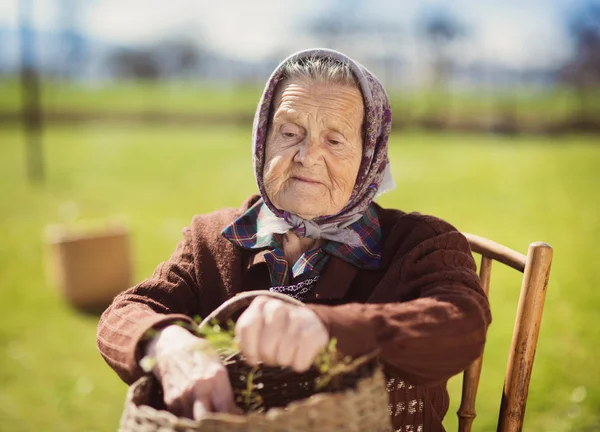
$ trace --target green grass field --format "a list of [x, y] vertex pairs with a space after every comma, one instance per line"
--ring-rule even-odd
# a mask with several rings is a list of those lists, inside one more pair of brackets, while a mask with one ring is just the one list
[[[60, 220], [66, 203], [76, 203], [82, 220], [126, 214], [132, 229], [136, 279], [143, 279], [162, 260], [169, 256], [193, 214], [236, 205], [255, 190], [251, 166], [249, 128], [217, 127], [210, 128], [95, 125], [52, 127], [45, 134], [47, 181], [34, 187], [26, 182], [23, 135], [16, 126], [1, 126], [0, 142], [0, 431], [111, 431], [116, 429], [127, 389], [96, 352], [95, 333], [98, 318], [72, 311], [48, 283], [45, 272], [44, 226]], [[600, 194], [600, 148], [597, 137], [565, 136], [558, 138], [522, 137], [512, 138], [478, 135], [440, 135], [412, 132], [392, 136], [390, 153], [398, 189], [380, 199], [382, 205], [441, 216], [463, 230], [492, 238], [525, 253], [529, 242], [544, 240], [556, 248], [527, 410], [525, 431], [600, 431], [600, 270]], [[489, 334], [477, 407], [476, 431], [492, 431], [495, 424], [521, 276], [497, 265], [493, 269], [491, 300], [494, 319]], [[446, 421], [449, 430], [456, 430], [456, 396]], [[460, 382], [454, 378], [449, 386], [456, 395]]]
[[[118, 81], [95, 85], [80, 84], [66, 81], [44, 80], [41, 85], [42, 105], [46, 111], [55, 112], [108, 114], [112, 115], [155, 112], [172, 115], [252, 115], [262, 91], [262, 86], [248, 84], [228, 85], [217, 85], [206, 82], [180, 82], [176, 81], [142, 82]], [[456, 91], [446, 94], [428, 90], [410, 91], [391, 90], [390, 97], [396, 122], [401, 123], [430, 119], [444, 119], [450, 123], [458, 121], [481, 121], [513, 115], [519, 124], [549, 125], [570, 120], [581, 107], [578, 96], [572, 89], [560, 87], [535, 90], [519, 88], [490, 90]], [[21, 88], [16, 78], [0, 78], [0, 114], [19, 111], [22, 101]], [[600, 89], [588, 90], [584, 113], [590, 119], [596, 119], [600, 112]]]

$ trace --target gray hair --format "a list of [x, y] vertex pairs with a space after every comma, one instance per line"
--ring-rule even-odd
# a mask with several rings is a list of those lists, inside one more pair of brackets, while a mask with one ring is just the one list
[[306, 79], [323, 84], [337, 84], [358, 87], [358, 82], [348, 63], [337, 60], [330, 57], [314, 56], [303, 58], [293, 58], [287, 61], [283, 66], [283, 76], [282, 81], [298, 79]]

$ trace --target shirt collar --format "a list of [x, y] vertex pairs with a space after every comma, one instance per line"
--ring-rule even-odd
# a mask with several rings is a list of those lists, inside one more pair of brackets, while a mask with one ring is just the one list
[[[357, 267], [365, 269], [378, 269], [381, 264], [382, 238], [380, 225], [375, 208], [372, 203], [361, 218], [346, 228], [355, 231], [359, 236], [362, 242], [361, 246], [351, 246], [333, 241], [327, 241], [321, 248], [324, 252], [337, 257]], [[261, 219], [268, 215], [269, 211], [261, 198], [244, 213], [222, 231], [222, 235], [233, 244], [245, 249], [265, 249], [281, 248], [281, 235], [273, 234], [259, 237], [257, 234], [261, 225]], [[251, 262], [264, 262], [264, 253], [260, 253]]]

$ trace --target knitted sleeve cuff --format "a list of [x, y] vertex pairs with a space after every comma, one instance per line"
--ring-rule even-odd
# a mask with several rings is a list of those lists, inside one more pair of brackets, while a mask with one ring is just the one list
[[372, 325], [362, 311], [363, 305], [356, 303], [351, 303], [346, 305], [336, 306], [330, 306], [309, 304], [307, 305], [321, 320], [327, 329], [331, 338], [337, 339], [337, 348], [346, 355], [357, 357], [374, 351], [379, 348]]

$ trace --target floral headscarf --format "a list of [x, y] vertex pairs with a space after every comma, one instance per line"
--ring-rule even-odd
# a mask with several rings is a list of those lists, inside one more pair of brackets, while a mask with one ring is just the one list
[[[380, 82], [362, 65], [339, 52], [327, 49], [310, 49], [295, 53], [283, 61], [275, 70], [269, 78], [255, 114], [253, 129], [253, 147], [255, 175], [259, 190], [265, 204], [273, 215], [270, 222], [262, 226], [260, 234], [267, 234], [271, 232], [283, 233], [291, 229], [301, 237], [330, 239], [355, 246], [361, 242], [357, 234], [345, 228], [360, 219], [376, 196], [395, 187], [389, 167], [388, 150], [388, 140], [391, 128], [391, 110], [388, 97]], [[284, 78], [284, 66], [287, 62], [311, 57], [327, 57], [348, 64], [358, 82], [364, 103], [363, 146], [362, 159], [354, 187], [348, 202], [342, 210], [335, 215], [321, 216], [312, 220], [302, 219], [297, 215], [277, 209], [269, 199], [264, 188], [263, 173], [267, 135], [274, 93], [280, 81]]]

